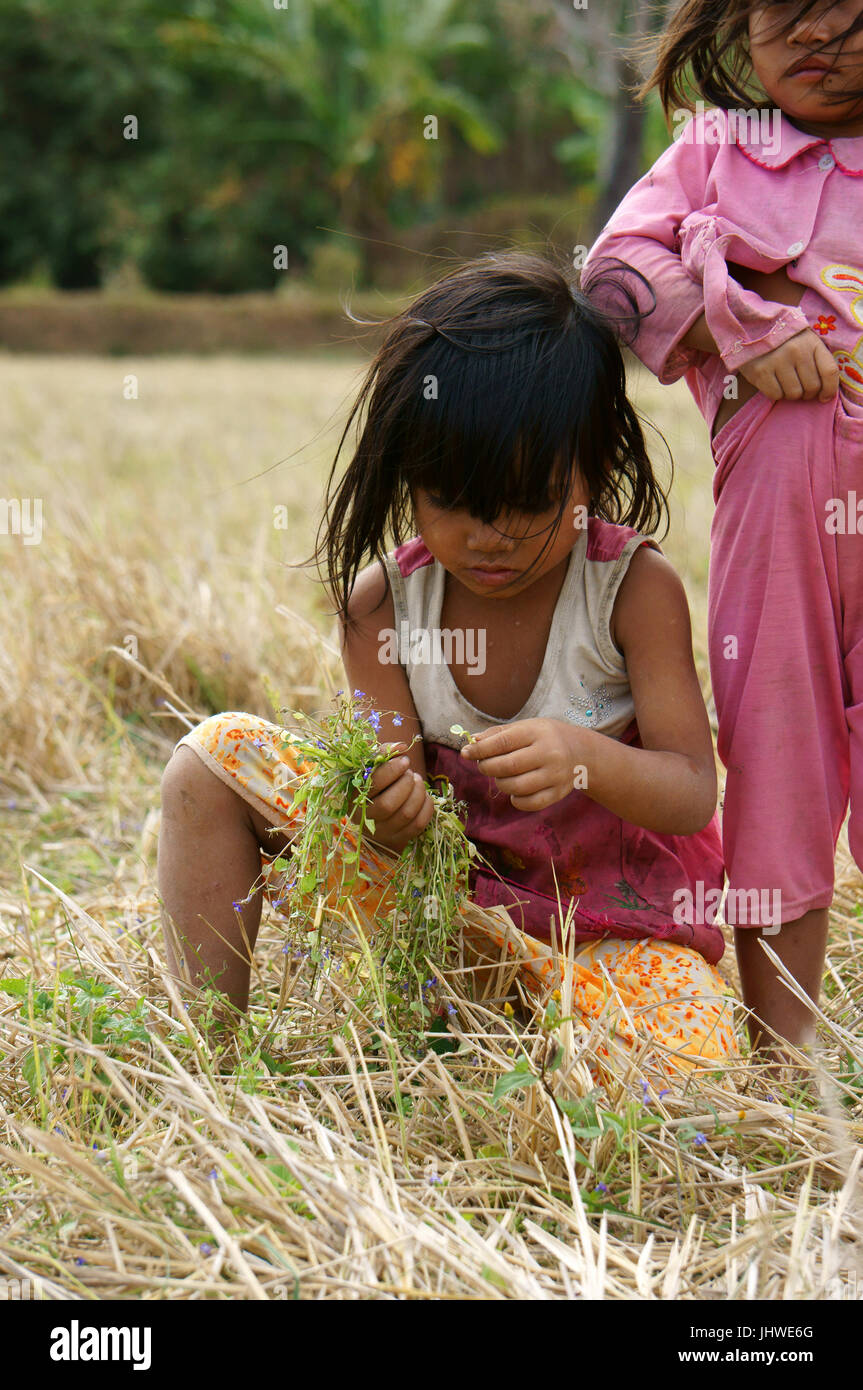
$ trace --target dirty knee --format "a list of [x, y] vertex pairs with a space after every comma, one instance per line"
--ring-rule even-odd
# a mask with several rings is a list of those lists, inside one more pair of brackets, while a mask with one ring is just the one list
[[190, 748], [181, 744], [173, 752], [164, 770], [161, 781], [161, 801], [163, 813], [167, 818], [177, 817], [193, 821], [212, 813], [213, 806], [222, 801], [229, 790]]

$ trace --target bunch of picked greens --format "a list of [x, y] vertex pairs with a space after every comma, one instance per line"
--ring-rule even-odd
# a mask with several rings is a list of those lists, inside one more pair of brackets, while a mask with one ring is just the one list
[[[292, 844], [290, 860], [278, 860], [275, 868], [289, 870], [287, 885], [296, 904], [289, 918], [295, 925], [308, 924], [310, 901], [325, 896], [330, 913], [346, 906], [358, 884], [373, 882], [362, 868], [363, 844], [376, 831], [371, 811], [371, 783], [374, 770], [394, 755], [379, 743], [380, 713], [359, 703], [367, 699], [360, 690], [350, 696], [339, 694], [334, 712], [318, 720], [297, 712], [292, 716], [301, 729], [284, 729], [282, 737], [293, 749], [301, 777], [293, 792], [293, 804], [303, 812], [302, 828]], [[450, 783], [444, 778], [441, 788], [427, 787], [435, 809], [429, 826], [403, 849], [391, 882], [396, 905], [388, 917], [379, 916], [369, 942], [376, 970], [380, 965], [379, 988], [369, 979], [359, 1004], [375, 1002], [401, 1035], [415, 1039], [432, 1018], [436, 977], [429, 975], [428, 960], [444, 963], [457, 939], [457, 909], [466, 896], [468, 871], [476, 849], [466, 835]], [[310, 958], [317, 968], [329, 957], [321, 938], [327, 914], [316, 911], [317, 928]]]

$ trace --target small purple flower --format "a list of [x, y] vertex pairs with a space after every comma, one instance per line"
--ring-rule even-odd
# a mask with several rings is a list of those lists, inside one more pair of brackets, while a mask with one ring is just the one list
[[86, 1261], [81, 1257], [75, 1257], [74, 1262], [76, 1266], [82, 1266], [86, 1265]]
[[200, 1252], [206, 1256], [213, 1254], [215, 1247], [207, 1242], [202, 1242], [199, 1246]]
[[665, 1095], [671, 1094], [669, 1088], [665, 1088], [660, 1090], [658, 1094], [658, 1099], [662, 1099]]
[[371, 774], [371, 769], [372, 768], [368, 767], [363, 770], [362, 777], [363, 782], [367, 780]]
[[450, 1016], [455, 1015], [457, 1011], [455, 1007], [451, 1003], [447, 1003], [447, 1011]]
[[344, 691], [340, 689], [335, 692], [336, 697], [343, 695]]
[[607, 1193], [608, 1189], [606, 1184], [599, 1182], [593, 1191], [598, 1192]]
[[281, 953], [286, 955], [290, 953], [291, 949], [291, 943], [289, 942], [284, 945]]
[[213, 1167], [208, 1174], [208, 1178], [213, 1180], [218, 1178], [218, 1169], [215, 1167]]
[[356, 688], [353, 692], [354, 697], [359, 699], [361, 698], [365, 698], [365, 692], [364, 692]]
[[694, 1142], [696, 1146], [702, 1146], [707, 1142], [706, 1137], [703, 1132], [698, 1131], [695, 1136]]
[[380, 730], [381, 716], [378, 712], [373, 710], [368, 717], [368, 721], [376, 732]]
[[649, 1097], [649, 1086], [646, 1080], [642, 1079], [641, 1083], [643, 1098], [646, 1101]]
[[306, 1084], [303, 1079], [299, 1079], [297, 1084], [299, 1088], [304, 1089], [306, 1088]]

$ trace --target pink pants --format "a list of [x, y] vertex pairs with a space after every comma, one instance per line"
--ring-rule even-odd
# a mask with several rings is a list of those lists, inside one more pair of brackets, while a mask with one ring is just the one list
[[835, 845], [850, 801], [849, 844], [856, 863], [863, 868], [863, 407], [841, 393], [831, 402], [777, 401], [756, 394], [724, 425], [713, 440], [715, 513], [711, 533], [709, 604], [710, 666], [719, 724], [718, 751], [727, 772], [723, 819], [723, 849], [730, 890], [781, 893], [781, 922], [832, 902]]

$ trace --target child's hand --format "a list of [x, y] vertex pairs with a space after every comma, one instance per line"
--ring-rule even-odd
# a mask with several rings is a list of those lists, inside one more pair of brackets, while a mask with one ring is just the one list
[[540, 718], [520, 721], [481, 733], [461, 749], [460, 756], [476, 763], [480, 772], [494, 779], [498, 787], [507, 794], [516, 809], [531, 811], [544, 809], [567, 796], [576, 784], [576, 769], [586, 763], [586, 757], [578, 757], [584, 732], [557, 720]]
[[405, 745], [390, 745], [396, 755], [376, 768], [371, 779], [372, 795], [369, 802], [369, 812], [375, 823], [373, 841], [397, 852], [401, 851], [409, 841], [421, 834], [431, 821], [434, 807], [423, 779], [411, 769], [410, 760], [399, 752]]
[[778, 347], [746, 363], [738, 369], [739, 374], [770, 399], [809, 400], [817, 398], [823, 402], [836, 396], [840, 379], [839, 368], [832, 354], [818, 335], [810, 329], [805, 329]]

